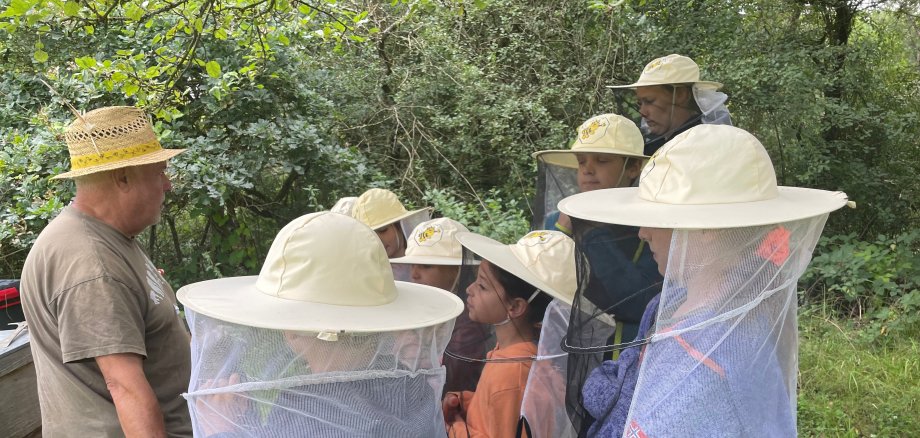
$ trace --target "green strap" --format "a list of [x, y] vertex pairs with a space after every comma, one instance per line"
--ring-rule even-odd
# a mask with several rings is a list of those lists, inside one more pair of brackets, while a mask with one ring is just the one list
[[645, 245], [646, 242], [644, 240], [640, 240], [640, 244], [634, 254], [632, 261], [634, 263], [636, 263], [639, 259], [644, 249]]
[[[614, 344], [617, 345], [622, 342], [623, 324], [621, 321], [617, 321], [616, 326], [614, 338]], [[612, 353], [612, 359], [617, 360], [620, 354], [621, 350], [613, 350]]]

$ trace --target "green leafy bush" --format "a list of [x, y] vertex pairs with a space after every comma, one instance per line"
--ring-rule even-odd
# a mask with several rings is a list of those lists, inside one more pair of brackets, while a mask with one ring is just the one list
[[854, 234], [826, 237], [822, 238], [816, 251], [819, 255], [814, 258], [802, 281], [810, 286], [806, 294], [820, 302], [825, 302], [837, 309], [838, 314], [869, 323], [873, 329], [868, 332], [879, 336], [914, 328], [920, 321], [920, 230], [913, 230], [891, 237], [881, 235], [874, 241], [859, 241]]
[[529, 219], [519, 207], [521, 201], [512, 199], [497, 189], [490, 190], [481, 197], [477, 195], [475, 202], [466, 202], [459, 200], [451, 190], [445, 189], [433, 189], [425, 192], [424, 199], [432, 205], [441, 216], [453, 219], [465, 225], [472, 231], [509, 244], [515, 242], [529, 230]]

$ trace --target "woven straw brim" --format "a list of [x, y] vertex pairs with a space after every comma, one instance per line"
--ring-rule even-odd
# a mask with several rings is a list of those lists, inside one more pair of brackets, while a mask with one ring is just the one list
[[185, 151], [185, 149], [161, 149], [155, 152], [132, 158], [115, 162], [74, 170], [54, 176], [52, 179], [56, 179], [73, 178], [99, 172], [134, 166], [164, 162]]
[[560, 211], [572, 217], [598, 222], [640, 227], [676, 229], [717, 229], [769, 225], [813, 217], [834, 211], [846, 205], [848, 197], [845, 193], [806, 188], [779, 186], [777, 198], [759, 201], [716, 204], [669, 204], [649, 201], [639, 198], [639, 188], [635, 187], [597, 190], [569, 196], [558, 203]]
[[649, 157], [645, 155], [621, 151], [610, 148], [598, 148], [584, 147], [584, 148], [564, 150], [551, 150], [539, 151], [532, 154], [532, 157], [536, 159], [542, 159], [545, 163], [568, 168], [578, 168], [578, 162], [575, 153], [600, 153], [631, 158], [635, 158], [648, 159]]
[[446, 322], [456, 317], [463, 311], [464, 303], [453, 293], [430, 286], [396, 281], [397, 299], [384, 305], [334, 305], [281, 298], [260, 292], [256, 286], [257, 276], [225, 278], [194, 283], [180, 288], [177, 293], [177, 298], [184, 306], [197, 312], [220, 320], [247, 326], [271, 329], [316, 332], [368, 333], [398, 331], [427, 327]]
[[543, 280], [520, 261], [511, 250], [510, 246], [494, 240], [490, 238], [472, 233], [458, 233], [457, 238], [463, 246], [484, 259], [555, 298], [571, 305], [573, 301], [573, 297], [555, 289]]
[[672, 85], [691, 84], [703, 88], [707, 88], [715, 90], [722, 88], [723, 84], [718, 82], [708, 81], [684, 82], [654, 81], [640, 82], [642, 81], [626, 85], [609, 85], [605, 88], [616, 89], [634, 89], [640, 87], [666, 85]]

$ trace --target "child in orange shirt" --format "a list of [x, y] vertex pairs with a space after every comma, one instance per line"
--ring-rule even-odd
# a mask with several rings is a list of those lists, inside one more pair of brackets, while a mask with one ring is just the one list
[[471, 233], [459, 233], [457, 238], [465, 249], [482, 257], [475, 280], [466, 288], [469, 316], [473, 321], [494, 326], [496, 346], [487, 356], [486, 363], [475, 391], [448, 392], [443, 401], [444, 416], [449, 437], [513, 437], [519, 420], [521, 403], [531, 364], [537, 353], [536, 341], [546, 308], [553, 298], [569, 294], [575, 289], [574, 242], [567, 236], [557, 231], [534, 231], [524, 236], [515, 245], [504, 245], [486, 237]]

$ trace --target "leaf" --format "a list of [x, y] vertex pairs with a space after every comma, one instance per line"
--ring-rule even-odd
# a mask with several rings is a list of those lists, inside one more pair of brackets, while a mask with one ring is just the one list
[[48, 53], [40, 49], [38, 50], [37, 50], [33, 53], [33, 57], [37, 62], [42, 63], [47, 62], [48, 58]]
[[96, 66], [96, 60], [92, 57], [87, 56], [85, 57], [80, 57], [75, 59], [77, 66], [84, 70], [92, 68]]
[[68, 1], [64, 3], [62, 10], [63, 9], [64, 14], [68, 17], [73, 17], [78, 15], [80, 10], [80, 4], [74, 1]]
[[135, 83], [127, 83], [129, 84], [125, 84], [122, 88], [125, 93], [126, 96], [131, 96], [135, 94], [139, 89], [139, 85]]
[[213, 78], [221, 78], [221, 68], [220, 64], [213, 60], [206, 63], [206, 70], [209, 76]]

